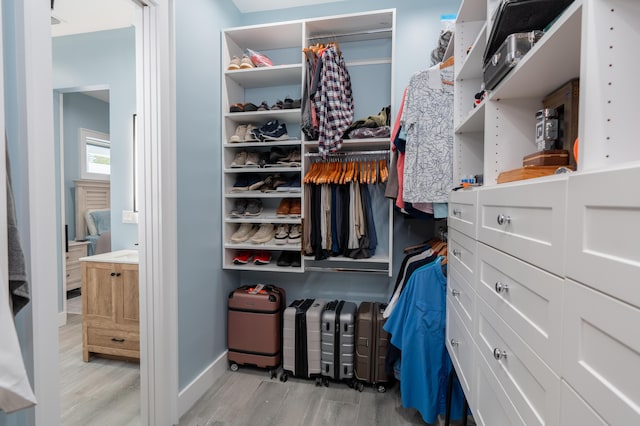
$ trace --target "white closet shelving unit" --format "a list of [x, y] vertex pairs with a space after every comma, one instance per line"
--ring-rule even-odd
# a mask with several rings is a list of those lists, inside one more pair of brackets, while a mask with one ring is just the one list
[[[379, 244], [374, 257], [357, 261], [349, 258], [332, 258], [318, 262], [309, 257], [302, 257], [300, 267], [277, 267], [276, 260], [282, 251], [301, 251], [301, 244], [276, 245], [274, 241], [263, 244], [253, 244], [249, 241], [240, 244], [231, 242], [231, 236], [241, 223], [303, 224], [304, 217], [277, 217], [275, 212], [282, 198], [298, 198], [304, 207], [303, 192], [288, 192], [232, 191], [233, 185], [243, 173], [256, 173], [264, 177], [278, 173], [290, 177], [297, 176], [302, 180], [309, 164], [307, 153], [317, 152], [317, 142], [304, 140], [300, 129], [301, 109], [252, 112], [229, 112], [232, 104], [250, 102], [258, 105], [264, 100], [271, 105], [287, 96], [293, 99], [301, 98], [306, 68], [302, 48], [317, 42], [338, 41], [351, 76], [355, 103], [355, 119], [377, 114], [382, 108], [393, 103], [393, 57], [395, 26], [395, 9], [379, 11], [228, 29], [222, 32], [222, 100], [223, 122], [222, 130], [223, 256], [223, 268], [230, 269], [287, 272], [357, 270], [391, 274], [393, 214], [391, 203], [383, 197], [383, 188], [372, 193]], [[301, 149], [303, 167], [235, 168], [229, 167], [238, 151], [269, 151], [274, 145], [286, 150]], [[229, 143], [230, 138], [239, 124], [252, 124], [258, 127], [274, 118], [286, 124], [290, 139], [286, 141]], [[226, 70], [233, 55], [241, 57], [247, 48], [264, 53], [273, 60], [275, 66], [252, 69]], [[230, 213], [238, 199], [260, 199], [264, 207], [263, 213], [256, 217], [233, 217]], [[234, 264], [233, 259], [240, 250], [265, 250], [271, 253], [272, 259], [269, 265]], [[389, 139], [360, 139], [343, 143], [343, 151], [360, 151], [389, 149]], [[377, 83], [373, 91], [370, 85], [372, 80]]]
[[[561, 425], [574, 424], [640, 424], [640, 392], [629, 372], [640, 370], [640, 338], [628, 325], [640, 321], [640, 299], [637, 285], [640, 274], [640, 194], [632, 183], [640, 178], [640, 146], [636, 139], [637, 114], [634, 106], [640, 92], [636, 77], [640, 64], [638, 56], [630, 54], [640, 42], [640, 3], [632, 0], [576, 0], [564, 11], [533, 48], [477, 108], [472, 103], [482, 81], [482, 56], [491, 26], [490, 20], [499, 1], [463, 0], [456, 24], [454, 178], [483, 173], [484, 187], [452, 193], [449, 206], [449, 270], [447, 300], [447, 347], [477, 424]], [[542, 108], [542, 98], [572, 79], [580, 78], [578, 171], [497, 185], [499, 173], [522, 166], [522, 157], [535, 151], [535, 112]]]

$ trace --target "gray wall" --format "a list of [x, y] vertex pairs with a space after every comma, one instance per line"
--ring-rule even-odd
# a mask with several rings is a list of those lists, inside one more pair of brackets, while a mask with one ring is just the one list
[[[221, 270], [221, 229], [220, 138], [221, 133], [220, 86], [220, 31], [231, 27], [359, 12], [396, 7], [397, 11], [395, 81], [397, 106], [403, 89], [413, 73], [427, 68], [430, 64], [430, 52], [435, 47], [440, 28], [440, 15], [456, 13], [461, 0], [406, 0], [396, 1], [370, 0], [350, 0], [311, 7], [301, 7], [263, 13], [241, 14], [227, 3], [204, 0], [176, 3], [178, 186], [179, 284], [179, 383], [181, 390], [226, 350], [226, 301], [228, 292], [241, 283], [267, 282], [285, 286], [289, 299], [306, 295], [339, 296], [351, 300], [386, 300], [396, 279], [380, 275], [320, 273], [294, 274], [261, 274], [225, 272]], [[414, 219], [406, 220], [396, 215], [394, 230], [394, 272], [402, 259], [402, 247], [431, 238], [434, 223]]]

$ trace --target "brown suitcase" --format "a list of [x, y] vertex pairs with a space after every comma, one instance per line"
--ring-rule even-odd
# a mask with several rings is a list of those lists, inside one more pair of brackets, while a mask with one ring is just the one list
[[228, 359], [232, 371], [236, 371], [239, 365], [249, 365], [271, 369], [272, 378], [276, 376], [276, 369], [281, 364], [282, 350], [282, 315], [286, 302], [285, 291], [281, 288], [269, 285], [242, 286], [229, 294], [228, 303], [227, 333]]
[[356, 319], [356, 340], [355, 357], [356, 355], [354, 374], [355, 378], [361, 382], [357, 384], [358, 390], [362, 391], [364, 387], [362, 382], [378, 386], [378, 392], [385, 392], [389, 380], [386, 373], [385, 365], [385, 361], [389, 337], [388, 333], [383, 329], [386, 319], [382, 317], [387, 304], [368, 302], [362, 302], [359, 307]]

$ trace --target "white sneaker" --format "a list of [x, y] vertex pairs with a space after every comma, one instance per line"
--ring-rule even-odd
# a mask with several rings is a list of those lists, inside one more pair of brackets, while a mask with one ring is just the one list
[[245, 151], [241, 151], [236, 153], [234, 159], [230, 165], [231, 168], [238, 168], [245, 167], [246, 162], [247, 158], [247, 152]]
[[231, 237], [231, 241], [236, 243], [240, 243], [246, 241], [255, 235], [257, 231], [257, 227], [250, 223], [242, 223], [234, 233]]
[[301, 233], [302, 229], [300, 224], [296, 224], [291, 226], [289, 233], [288, 239], [288, 243], [293, 244], [297, 244], [301, 242]]
[[261, 224], [259, 229], [251, 238], [251, 242], [256, 244], [261, 243], [265, 243], [273, 239], [275, 231], [273, 226], [275, 225], [268, 223]]
[[246, 124], [246, 129], [243, 140], [245, 142], [256, 142], [260, 141], [255, 135], [253, 131], [257, 127], [251, 124]]
[[230, 143], [237, 143], [242, 142], [245, 140], [245, 136], [247, 129], [247, 125], [241, 124], [236, 127], [235, 134], [231, 136], [229, 140]]
[[279, 224], [274, 237], [276, 245], [283, 245], [287, 243], [287, 240], [289, 236], [289, 225], [285, 224]]

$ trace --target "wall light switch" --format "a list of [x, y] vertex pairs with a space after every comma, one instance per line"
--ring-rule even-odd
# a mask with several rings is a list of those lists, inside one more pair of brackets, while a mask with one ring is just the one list
[[138, 212], [130, 211], [123, 211], [122, 214], [122, 223], [126, 223], [137, 224], [138, 222]]

